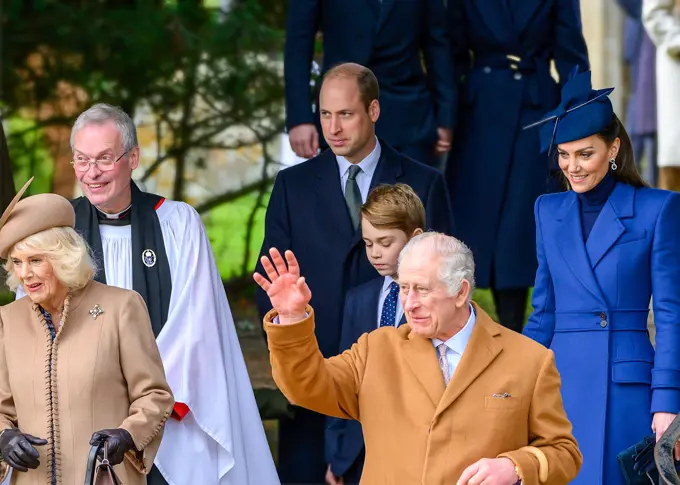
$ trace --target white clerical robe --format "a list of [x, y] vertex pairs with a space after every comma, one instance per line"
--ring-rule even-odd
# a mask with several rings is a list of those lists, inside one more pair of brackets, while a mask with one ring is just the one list
[[[172, 278], [172, 290], [168, 319], [157, 339], [167, 378], [176, 401], [187, 405], [190, 411], [181, 421], [169, 418], [155, 464], [170, 485], [280, 485], [256, 403], [227, 298], [216, 265], [210, 243], [199, 215], [189, 204], [166, 200], [157, 210]], [[131, 226], [100, 225], [100, 230], [107, 284], [132, 290], [132, 257], [143, 257], [131, 253]]]

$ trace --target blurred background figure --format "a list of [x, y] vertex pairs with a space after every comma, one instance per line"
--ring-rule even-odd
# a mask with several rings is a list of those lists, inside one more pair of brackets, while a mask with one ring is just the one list
[[[588, 69], [589, 65], [578, 0], [458, 0], [449, 2], [448, 7], [455, 80], [462, 82], [458, 116], [458, 126], [446, 173], [458, 235], [473, 251], [477, 265], [476, 276], [479, 288], [491, 288], [500, 324], [521, 332], [525, 316], [529, 288], [533, 285], [536, 268], [535, 229], [532, 215], [535, 198], [549, 190], [549, 157], [541, 153], [537, 130], [524, 131], [523, 127], [538, 120], [542, 114], [558, 105], [560, 88], [574, 68]], [[556, 82], [551, 74], [550, 61], [555, 62], [560, 81]], [[553, 181], [553, 190], [560, 183]]]
[[320, 133], [318, 110], [313, 111], [313, 99], [318, 99], [318, 87], [311, 93], [310, 85], [316, 37], [319, 31], [323, 32], [321, 75], [340, 62], [354, 62], [372, 69], [380, 84], [381, 117], [376, 127], [376, 134], [398, 151], [418, 161], [438, 168], [442, 157], [451, 147], [455, 95], [445, 18], [443, 0], [398, 1], [364, 0], [347, 0], [340, 2], [317, 0], [289, 0], [284, 59], [287, 126], [292, 149], [299, 157], [310, 158], [316, 155], [319, 148], [327, 146]]
[[623, 36], [623, 43], [624, 59], [629, 69], [630, 91], [625, 120], [626, 128], [631, 138], [639, 171], [644, 179], [652, 186], [656, 186], [658, 173], [657, 159], [657, 145], [656, 134], [657, 130], [656, 93], [656, 49], [645, 29], [642, 20], [642, 0], [616, 0], [626, 15]]
[[680, 0], [643, 0], [642, 18], [647, 32], [657, 48], [656, 63], [657, 112], [658, 128], [658, 164], [659, 170], [658, 187], [669, 190], [680, 191], [680, 124], [676, 122], [680, 108]]

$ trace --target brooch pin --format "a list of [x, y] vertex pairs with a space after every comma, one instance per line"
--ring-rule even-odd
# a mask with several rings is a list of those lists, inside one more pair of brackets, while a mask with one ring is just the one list
[[143, 251], [142, 256], [143, 263], [148, 267], [153, 267], [156, 263], [156, 256], [153, 250], [149, 249], [147, 249]]
[[507, 398], [512, 397], [511, 394], [507, 393], [501, 394], [496, 394], [498, 393], [494, 394], [493, 393], [492, 397], [497, 398]]
[[97, 318], [97, 317], [103, 313], [105, 312], [100, 308], [98, 304], [96, 304], [89, 312], [95, 321]]

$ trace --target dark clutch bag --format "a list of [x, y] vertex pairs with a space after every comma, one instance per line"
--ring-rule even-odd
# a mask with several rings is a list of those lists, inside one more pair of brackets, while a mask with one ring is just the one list
[[[654, 448], [656, 444], [656, 436], [653, 434], [647, 436], [637, 443], [622, 451], [616, 456], [619, 463], [624, 477], [628, 485], [657, 485], [659, 482], [659, 476], [654, 457]], [[680, 463], [676, 462], [676, 470], [680, 468]]]
[[[108, 460], [108, 443], [104, 441], [96, 444], [91, 447], [86, 468], [85, 485], [123, 485]], [[104, 459], [98, 464], [98, 456], [99, 450], [104, 446]]]

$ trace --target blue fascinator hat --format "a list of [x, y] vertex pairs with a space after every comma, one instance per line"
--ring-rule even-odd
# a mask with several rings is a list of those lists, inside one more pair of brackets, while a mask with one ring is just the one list
[[600, 132], [610, 124], [614, 115], [613, 106], [608, 96], [615, 88], [609, 88], [598, 90], [592, 90], [591, 71], [579, 73], [576, 67], [562, 89], [560, 105], [548, 114], [541, 120], [525, 127], [527, 129], [541, 125], [540, 132], [541, 151], [550, 153], [555, 145], [589, 137]]

